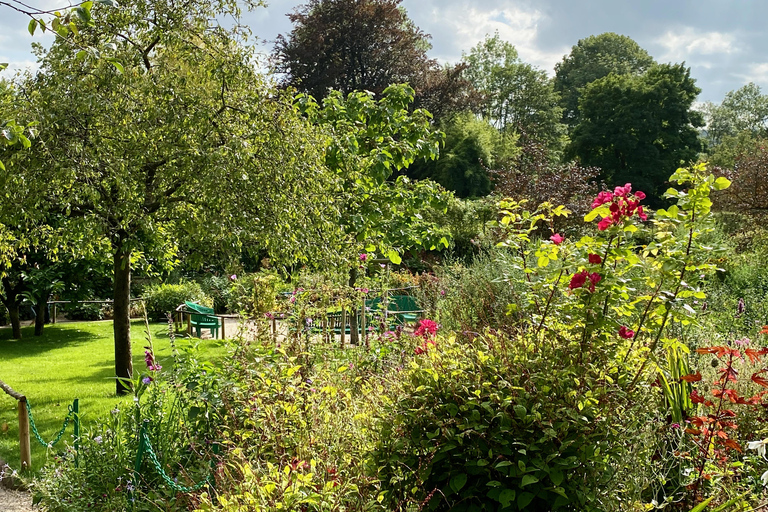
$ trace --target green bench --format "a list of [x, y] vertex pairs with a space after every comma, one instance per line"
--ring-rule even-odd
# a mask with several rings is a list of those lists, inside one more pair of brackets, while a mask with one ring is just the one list
[[185, 305], [190, 311], [190, 323], [195, 329], [197, 337], [201, 338], [201, 329], [205, 328], [210, 329], [212, 338], [216, 339], [218, 336], [218, 332], [220, 325], [220, 320], [215, 314], [214, 309], [189, 301], [185, 301]]
[[402, 325], [415, 322], [422, 316], [425, 311], [419, 308], [415, 298], [413, 296], [405, 295], [394, 295], [389, 297], [389, 306], [388, 314], [394, 318], [396, 324]]

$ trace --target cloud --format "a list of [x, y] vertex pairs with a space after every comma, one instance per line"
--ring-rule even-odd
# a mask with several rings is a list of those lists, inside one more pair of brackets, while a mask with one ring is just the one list
[[515, 46], [522, 60], [550, 71], [554, 66], [571, 47], [565, 46], [553, 52], [542, 49], [536, 44], [541, 24], [548, 18], [543, 12], [535, 8], [507, 4], [503, 7], [489, 8], [479, 8], [468, 2], [461, 2], [456, 5], [433, 7], [430, 14], [430, 26], [437, 28], [437, 33], [432, 32], [435, 51], [431, 52], [438, 60], [454, 62], [460, 60], [462, 52], [467, 52], [487, 37], [498, 32], [501, 39], [509, 42]]
[[748, 71], [745, 73], [741, 73], [737, 75], [746, 82], [753, 82], [759, 84], [764, 84], [768, 83], [768, 62], [764, 62], [762, 63], [751, 63], [748, 67]]
[[661, 57], [661, 61], [679, 61], [702, 55], [727, 55], [737, 53], [741, 50], [736, 41], [735, 34], [714, 31], [708, 32], [701, 32], [692, 27], [686, 27], [680, 30], [669, 30], [654, 42], [666, 49], [666, 53]]

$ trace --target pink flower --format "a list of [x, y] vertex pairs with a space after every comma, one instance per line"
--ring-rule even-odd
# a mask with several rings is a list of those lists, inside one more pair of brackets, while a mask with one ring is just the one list
[[564, 237], [563, 237], [558, 233], [554, 233], [550, 238], [550, 239], [555, 245], [559, 245], [564, 241]]
[[646, 198], [646, 194], [645, 193], [641, 191], [637, 191], [634, 195], [639, 200], [643, 200]]
[[643, 221], [647, 221], [647, 214], [644, 213], [642, 204], [637, 207], [637, 211], [639, 218]]
[[581, 288], [586, 282], [588, 275], [588, 273], [584, 270], [580, 272], [573, 275], [570, 281], [569, 285], [569, 289], [573, 290], [574, 289]]
[[602, 259], [600, 255], [590, 253], [588, 256], [589, 263], [592, 264], [600, 264], [602, 263]]
[[626, 183], [623, 188], [619, 186], [615, 188], [614, 193], [615, 196], [621, 197], [625, 197], [631, 192], [631, 188], [632, 188], [630, 183]]
[[612, 224], [614, 220], [610, 217], [604, 217], [598, 224], [598, 228], [600, 231], [604, 231], [609, 228]]
[[633, 330], [629, 329], [625, 326], [622, 325], [619, 329], [618, 333], [620, 337], [624, 338], [625, 339], [631, 339], [634, 337], [635, 333]]
[[359, 255], [359, 259], [361, 262], [365, 262], [366, 261], [368, 256], [367, 255], [366, 253], [362, 253], [360, 254]]
[[598, 195], [594, 200], [592, 204], [593, 209], [598, 207], [613, 200], [613, 194], [609, 192], [605, 191], [601, 191]]

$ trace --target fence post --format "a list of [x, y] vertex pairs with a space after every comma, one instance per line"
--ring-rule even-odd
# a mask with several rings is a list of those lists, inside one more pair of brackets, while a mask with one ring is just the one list
[[57, 310], [57, 304], [55, 303], [53, 303], [52, 313], [51, 318], [51, 322], [52, 324], [56, 324]]
[[78, 467], [79, 465], [79, 446], [80, 430], [79, 407], [79, 399], [75, 398], [72, 407], [74, 419], [74, 439], [75, 461], [75, 466]]
[[21, 397], [18, 401], [19, 440], [20, 444], [20, 456], [21, 468], [22, 470], [31, 468], [31, 452], [30, 433], [28, 412], [26, 407], [27, 403], [25, 397]]
[[346, 330], [347, 316], [346, 307], [342, 305], [341, 320], [341, 349], [345, 349], [346, 337]]

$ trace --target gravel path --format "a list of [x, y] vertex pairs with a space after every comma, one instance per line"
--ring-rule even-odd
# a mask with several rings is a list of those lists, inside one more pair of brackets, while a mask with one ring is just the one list
[[24, 492], [5, 489], [4, 487], [0, 486], [0, 512], [34, 512], [36, 509], [32, 507], [32, 500], [30, 495]]

